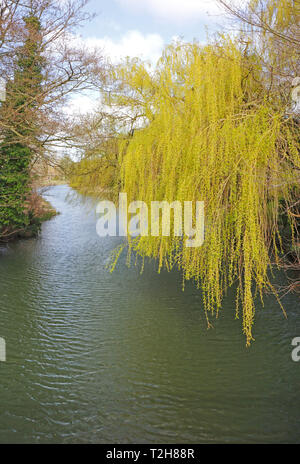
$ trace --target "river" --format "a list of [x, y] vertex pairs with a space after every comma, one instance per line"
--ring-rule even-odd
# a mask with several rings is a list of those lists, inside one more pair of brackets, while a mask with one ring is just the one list
[[143, 273], [135, 266], [128, 268], [123, 257], [112, 274], [106, 268], [111, 251], [121, 242], [121, 238], [100, 238], [96, 233], [96, 217], [88, 199], [84, 201], [67, 186], [50, 187], [44, 195], [61, 214], [43, 224], [39, 238], [18, 241], [0, 248], [0, 336], [6, 340], [7, 361], [0, 363], [0, 443], [185, 443], [300, 443], [300, 364], [291, 359], [292, 339], [300, 335], [299, 298], [294, 295], [287, 295], [283, 301], [288, 317], [286, 321], [274, 298], [267, 295], [264, 309], [258, 303], [254, 333], [256, 340], [247, 350], [240, 320], [234, 320], [234, 290], [230, 290], [224, 301], [220, 317], [208, 331], [201, 307], [201, 293], [191, 284], [181, 291], [181, 275], [177, 272], [156, 273], [156, 262], [147, 263]]

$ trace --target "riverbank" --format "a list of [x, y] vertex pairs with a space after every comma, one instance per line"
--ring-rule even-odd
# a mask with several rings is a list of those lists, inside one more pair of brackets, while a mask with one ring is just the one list
[[67, 183], [66, 179], [39, 179], [34, 185], [35, 188], [38, 189], [47, 187], [51, 187], [60, 185], [64, 185]]
[[32, 191], [26, 203], [26, 212], [28, 219], [28, 223], [25, 227], [17, 229], [9, 228], [3, 230], [0, 234], [0, 242], [4, 243], [23, 238], [31, 238], [37, 236], [41, 226], [43, 222], [47, 221], [59, 214], [48, 201], [47, 201], [39, 194], [35, 191]]

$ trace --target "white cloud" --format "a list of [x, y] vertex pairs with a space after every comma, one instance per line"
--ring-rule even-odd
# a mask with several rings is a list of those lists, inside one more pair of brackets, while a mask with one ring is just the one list
[[161, 55], [164, 44], [163, 38], [158, 34], [143, 34], [137, 30], [130, 30], [123, 35], [120, 39], [114, 40], [109, 37], [97, 38], [92, 37], [83, 39], [81, 39], [86, 46], [91, 49], [99, 49], [114, 62], [120, 61], [122, 59], [128, 57], [138, 57], [149, 61], [154, 65]]
[[122, 6], [137, 11], [142, 11], [150, 14], [154, 16], [176, 22], [190, 21], [193, 20], [208, 19], [210, 15], [220, 14], [220, 9], [216, 0], [115, 0]]
[[74, 115], [81, 114], [85, 114], [93, 111], [96, 110], [99, 105], [100, 98], [98, 98], [94, 95], [92, 93], [89, 95], [78, 95], [73, 97], [69, 103], [65, 108], [65, 111], [69, 116]]

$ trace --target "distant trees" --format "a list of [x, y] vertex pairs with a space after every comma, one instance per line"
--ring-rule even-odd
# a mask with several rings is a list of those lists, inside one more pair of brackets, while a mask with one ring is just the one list
[[[80, 162], [73, 163], [68, 169], [70, 185], [82, 192], [94, 196], [107, 196], [112, 197], [118, 194], [120, 175], [120, 141], [128, 138], [128, 132], [127, 119], [125, 115], [121, 115], [114, 109], [110, 107], [100, 109], [93, 114], [83, 116], [79, 117], [74, 124], [72, 130], [72, 145], [77, 149], [80, 154]], [[112, 110], [109, 113], [108, 108]]]

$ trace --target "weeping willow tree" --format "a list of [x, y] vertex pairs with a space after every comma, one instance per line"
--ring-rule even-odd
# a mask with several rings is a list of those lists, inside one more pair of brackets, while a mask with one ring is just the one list
[[[261, 79], [262, 67], [254, 55], [242, 53], [236, 44], [226, 39], [222, 44], [200, 47], [196, 44], [175, 44], [166, 49], [159, 63], [156, 74], [150, 74], [142, 64], [137, 62], [119, 69], [119, 74], [131, 90], [129, 97], [119, 96], [119, 105], [130, 105], [138, 100], [141, 117], [147, 117], [147, 124], [135, 131], [133, 136], [121, 144], [120, 178], [121, 190], [127, 193], [129, 201], [142, 200], [150, 207], [151, 201], [200, 201], [204, 201], [206, 230], [204, 244], [197, 248], [184, 247], [185, 238], [173, 236], [143, 236], [128, 239], [128, 257], [157, 258], [159, 270], [177, 268], [182, 272], [183, 281], [193, 279], [202, 292], [204, 309], [209, 326], [213, 315], [218, 316], [224, 295], [229, 286], [237, 284], [235, 317], [241, 317], [247, 345], [253, 340], [252, 331], [255, 313], [254, 299], [258, 293], [263, 301], [263, 291], [268, 290], [275, 291], [270, 280], [269, 270], [272, 261], [278, 262], [281, 246], [278, 218], [282, 202], [288, 201], [297, 186], [294, 169], [300, 167], [299, 154], [294, 132], [286, 122], [279, 102], [268, 99]], [[113, 269], [120, 254], [119, 248], [112, 265]], [[290, 217], [291, 227], [295, 225]]]
[[[174, 234], [174, 217], [171, 218], [171, 236], [141, 236], [130, 239], [113, 253], [111, 267], [113, 271], [123, 250], [128, 249], [128, 262], [149, 259], [158, 260], [158, 270], [175, 268], [181, 271], [184, 282], [191, 279], [202, 292], [204, 313], [209, 327], [213, 317], [217, 317], [222, 307], [222, 299], [231, 285], [236, 289], [235, 318], [241, 318], [247, 346], [252, 342], [256, 297], [262, 298], [266, 291], [274, 293], [285, 316], [284, 310], [272, 284], [272, 269], [280, 264], [283, 247], [281, 223], [284, 211], [293, 246], [299, 241], [296, 219], [291, 207], [299, 197], [299, 122], [292, 116], [287, 116], [290, 103], [290, 81], [297, 73], [297, 59], [298, 55], [296, 2], [289, 0], [250, 0], [244, 13], [236, 10], [245, 25], [235, 41], [225, 37], [204, 47], [194, 44], [176, 43], [166, 48], [155, 70], [151, 71], [137, 58], [115, 68], [112, 75], [113, 85], [106, 102], [114, 110], [124, 109], [129, 118], [119, 132], [114, 174], [106, 179], [105, 172], [98, 163], [108, 163], [109, 149], [105, 155], [94, 153], [94, 159], [88, 157], [78, 165], [77, 182], [94, 187], [114, 186], [113, 193], [127, 192], [128, 202], [142, 200], [150, 207], [151, 201], [193, 201], [205, 201], [205, 240], [201, 247], [190, 248], [185, 246], [186, 237], [179, 237]], [[90, 169], [94, 169], [94, 174], [88, 174]]]
[[[299, 97], [300, 53], [300, 28], [299, 24], [300, 10], [300, 0], [251, 0], [247, 2], [227, 2], [227, 0], [217, 0], [236, 22], [241, 31], [239, 38], [241, 45], [254, 53], [260, 61], [263, 72], [261, 78], [264, 82], [267, 97], [278, 103], [282, 107], [286, 107], [285, 118], [289, 119], [290, 129], [294, 128], [295, 136], [299, 138], [300, 115], [299, 111], [299, 98], [297, 102], [297, 91]], [[280, 216], [281, 227], [285, 254], [282, 258], [282, 267], [287, 271], [288, 283], [280, 288], [282, 295], [291, 291], [300, 293], [300, 278], [299, 274], [300, 268], [300, 209], [299, 192], [296, 188], [290, 202], [286, 204], [286, 208]], [[293, 215], [298, 224], [298, 238], [293, 237], [293, 231], [288, 224], [288, 215]], [[297, 174], [297, 166], [295, 166], [295, 176], [299, 178], [299, 170]]]

